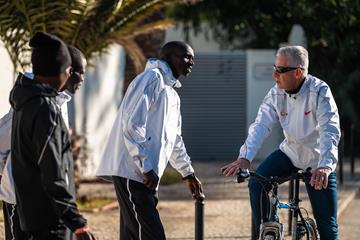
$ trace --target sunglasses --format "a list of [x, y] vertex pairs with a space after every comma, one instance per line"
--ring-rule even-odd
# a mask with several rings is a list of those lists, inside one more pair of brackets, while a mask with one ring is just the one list
[[299, 67], [282, 67], [274, 65], [273, 68], [273, 70], [280, 74], [288, 72], [294, 70], [298, 68], [303, 69]]

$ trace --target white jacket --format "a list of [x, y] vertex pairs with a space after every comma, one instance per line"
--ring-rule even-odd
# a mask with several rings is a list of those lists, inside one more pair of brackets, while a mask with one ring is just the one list
[[285, 139], [280, 145], [280, 150], [286, 154], [297, 168], [304, 169], [311, 167], [313, 170], [319, 167], [330, 167], [334, 172], [338, 159], [338, 150], [337, 146], [339, 142], [341, 133], [340, 128], [338, 110], [330, 89], [327, 84], [314, 76], [308, 75], [299, 92], [295, 94], [287, 94], [285, 91], [274, 86], [268, 93], [260, 106], [256, 120], [249, 128], [248, 136], [244, 144], [240, 149], [239, 157], [242, 157], [252, 161], [256, 153], [261, 146], [264, 139], [269, 135], [274, 124], [279, 121], [284, 133]]
[[[15, 191], [15, 187], [13, 178], [12, 174], [11, 157], [10, 151], [11, 145], [11, 131], [12, 125], [13, 109], [11, 108], [7, 114], [3, 116], [0, 120], [0, 173], [1, 177], [0, 192], [0, 199], [8, 203], [16, 204]], [[62, 116], [67, 127], [69, 127], [68, 122], [68, 118], [67, 103], [71, 100], [71, 96], [64, 92], [59, 92], [59, 94], [56, 98], [57, 103], [61, 110]], [[30, 73], [25, 73], [26, 76], [33, 79], [33, 75]]]
[[1, 166], [0, 173], [1, 177], [0, 194], [0, 199], [8, 203], [15, 204], [15, 197], [14, 182], [12, 177], [11, 160], [10, 148], [11, 142], [11, 135], [12, 119], [13, 111], [11, 108], [10, 111], [0, 119], [0, 158]]
[[13, 111], [11, 108], [10, 111], [6, 114], [0, 119], [0, 175], [3, 175], [1, 174], [5, 166], [6, 160], [8, 156], [10, 153], [10, 147], [11, 131], [12, 123], [11, 125], [12, 119], [12, 115]]
[[184, 176], [186, 176], [194, 172], [191, 163], [190, 158], [187, 154], [181, 135], [181, 126], [180, 99], [177, 93], [172, 87], [181, 87], [180, 82], [174, 78], [170, 68], [166, 62], [155, 59], [149, 59], [144, 72], [137, 76], [129, 86], [127, 91], [123, 99], [117, 116], [113, 126], [100, 164], [96, 175], [111, 180], [108, 176], [118, 176], [134, 180], [142, 183], [144, 179], [143, 173], [153, 170], [160, 179], [169, 161], [172, 166]]

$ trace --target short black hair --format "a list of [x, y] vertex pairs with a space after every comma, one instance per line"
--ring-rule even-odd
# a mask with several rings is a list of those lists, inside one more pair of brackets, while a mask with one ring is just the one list
[[83, 53], [77, 48], [73, 46], [69, 45], [67, 45], [68, 49], [69, 52], [71, 57], [72, 63], [71, 65], [73, 69], [78, 70], [83, 68], [83, 59], [86, 59]]
[[175, 49], [177, 50], [181, 50], [183, 51], [190, 47], [187, 43], [180, 41], [169, 41], [171, 42], [167, 42], [161, 49], [160, 54], [160, 58], [165, 61], [168, 60], [173, 53]]

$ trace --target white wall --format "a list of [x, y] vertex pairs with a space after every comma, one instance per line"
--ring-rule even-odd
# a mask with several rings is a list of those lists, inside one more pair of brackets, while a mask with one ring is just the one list
[[[275, 81], [272, 76], [272, 71], [275, 58], [275, 50], [246, 50], [247, 58], [247, 104], [247, 128], [253, 123], [257, 115], [258, 109], [268, 91], [275, 85]], [[262, 159], [266, 158], [268, 154], [275, 150], [279, 145], [283, 139], [282, 131], [279, 124], [277, 124], [272, 131], [271, 135], [265, 140], [263, 145], [257, 154], [255, 158], [258, 159]]]
[[13, 85], [14, 81], [14, 72], [12, 64], [9, 56], [1, 41], [0, 42], [0, 77], [1, 75], [0, 84], [0, 118], [9, 111], [10, 107], [9, 100], [9, 93]]
[[[191, 45], [195, 52], [209, 52], [220, 51], [220, 49], [219, 45], [215, 42], [211, 40], [212, 36], [211, 32], [210, 31], [208, 35], [209, 39], [206, 38], [205, 34], [201, 33], [199, 33], [196, 37], [193, 30], [190, 30], [190, 39], [188, 43]], [[166, 32], [165, 42], [172, 41], [185, 41], [185, 36], [182, 30], [182, 24], [178, 24], [178, 25], [172, 28], [167, 29]], [[203, 24], [203, 28], [207, 28], [207, 24]]]
[[[125, 66], [125, 53], [122, 47], [118, 45], [114, 45], [109, 49], [108, 53], [94, 61], [94, 67], [88, 66], [85, 81], [82, 87], [78, 91], [69, 105], [69, 118], [72, 125], [76, 124], [76, 129], [79, 134], [86, 136], [87, 140], [88, 154], [88, 158], [81, 168], [82, 176], [88, 178], [93, 178], [102, 155], [103, 149], [117, 112], [117, 110], [122, 98]], [[8, 99], [10, 91], [13, 85], [15, 76], [14, 76], [12, 64], [8, 55], [1, 41], [0, 44], [0, 73], [1, 77], [0, 84], [0, 117], [7, 113], [10, 107]]]
[[88, 67], [84, 84], [75, 95], [75, 118], [76, 129], [79, 134], [83, 134], [87, 137], [88, 158], [81, 168], [81, 173], [83, 177], [88, 178], [94, 177], [103, 153], [104, 146], [116, 116], [123, 94], [123, 89], [125, 66], [125, 51], [120, 45], [113, 45], [109, 50], [107, 54], [99, 58], [94, 61], [96, 67]]

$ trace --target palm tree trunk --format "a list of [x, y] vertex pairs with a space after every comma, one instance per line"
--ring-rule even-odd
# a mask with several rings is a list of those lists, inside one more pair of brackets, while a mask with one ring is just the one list
[[[146, 59], [150, 57], [159, 57], [159, 52], [164, 43], [165, 39], [165, 30], [154, 30], [153, 32], [137, 36], [135, 39], [135, 41], [142, 51]], [[125, 75], [124, 94], [131, 81], [141, 72], [137, 72], [134, 64], [127, 53], [126, 60]], [[147, 19], [144, 23], [164, 19], [164, 15], [163, 15], [162, 11], [157, 11], [156, 13]], [[142, 68], [143, 70], [145, 66], [145, 62]]]

